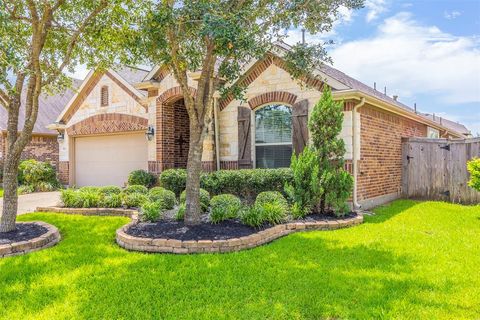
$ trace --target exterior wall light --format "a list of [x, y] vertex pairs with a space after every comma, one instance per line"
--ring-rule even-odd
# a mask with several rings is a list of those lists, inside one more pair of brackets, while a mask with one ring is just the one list
[[148, 126], [148, 128], [145, 134], [148, 141], [151, 141], [153, 139], [155, 132], [155, 130], [153, 126]]
[[63, 142], [64, 140], [64, 132], [60, 131], [58, 131], [57, 140], [59, 143]]

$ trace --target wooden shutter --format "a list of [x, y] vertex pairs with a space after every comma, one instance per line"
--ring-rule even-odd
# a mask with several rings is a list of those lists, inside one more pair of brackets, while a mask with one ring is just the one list
[[238, 107], [238, 114], [237, 118], [238, 122], [238, 165], [239, 169], [245, 169], [252, 168], [251, 151], [251, 109], [248, 107]]
[[293, 126], [292, 135], [292, 141], [294, 150], [297, 155], [302, 152], [306, 145], [308, 145], [308, 100], [303, 100], [293, 105], [292, 114], [292, 128]]

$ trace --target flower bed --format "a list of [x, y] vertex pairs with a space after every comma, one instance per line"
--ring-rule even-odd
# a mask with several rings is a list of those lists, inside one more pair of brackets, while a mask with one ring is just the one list
[[0, 258], [5, 257], [24, 254], [30, 252], [35, 251], [53, 246], [60, 241], [60, 235], [58, 229], [52, 225], [39, 221], [34, 222], [17, 222], [17, 230], [3, 234], [0, 234]]
[[[225, 232], [220, 236], [218, 232], [212, 232], [210, 236], [201, 232], [211, 230], [212, 225], [207, 223], [193, 227], [187, 228], [181, 223], [177, 223], [177, 225], [161, 226], [164, 222], [159, 222], [157, 230], [153, 224], [149, 225], [133, 222], [117, 230], [116, 236], [116, 240], [119, 245], [127, 250], [147, 252], [184, 254], [191, 253], [216, 252], [227, 252], [238, 251], [259, 246], [294, 232], [308, 230], [330, 230], [347, 227], [359, 224], [363, 222], [363, 215], [356, 215], [341, 219], [320, 220], [310, 219], [307, 221], [298, 221], [281, 224], [261, 230], [250, 228], [250, 233], [239, 236], [239, 230], [232, 227], [232, 222], [227, 223], [231, 228]], [[243, 232], [248, 232], [242, 224], [237, 225], [242, 228]], [[213, 228], [221, 229], [222, 225], [213, 226]], [[157, 235], [157, 237], [150, 237], [148, 233]], [[159, 236], [163, 230], [164, 237]]]

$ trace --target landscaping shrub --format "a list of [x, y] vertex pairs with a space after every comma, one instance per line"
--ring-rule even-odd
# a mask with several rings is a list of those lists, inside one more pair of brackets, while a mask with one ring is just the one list
[[157, 179], [155, 175], [144, 170], [135, 170], [130, 173], [128, 177], [128, 185], [141, 185], [146, 187], [149, 188], [153, 187], [157, 182]]
[[118, 208], [122, 206], [122, 199], [120, 195], [121, 194], [109, 193], [111, 194], [106, 194], [102, 195], [102, 196], [99, 203], [99, 207], [110, 208]]
[[80, 196], [80, 192], [77, 190], [71, 189], [61, 190], [61, 200], [63, 203], [65, 207], [73, 208], [77, 208], [82, 207], [82, 200]]
[[[201, 208], [203, 212], [207, 211], [208, 208], [210, 204], [210, 196], [209, 192], [201, 188], [200, 189], [200, 200]], [[185, 203], [186, 199], [186, 190], [185, 190], [181, 193], [180, 198], [180, 203]]]
[[161, 214], [162, 207], [162, 203], [158, 201], [146, 201], [141, 205], [140, 212], [140, 218], [144, 221], [154, 222], [158, 220]]
[[173, 191], [178, 197], [184, 189], [185, 191], [186, 185], [187, 173], [185, 169], [168, 169], [161, 173], [159, 178], [160, 186], [164, 187], [165, 189]]
[[60, 185], [56, 177], [56, 172], [54, 167], [50, 163], [37, 161], [33, 159], [22, 161], [19, 166], [18, 176], [18, 180], [20, 185], [28, 185], [32, 186], [35, 191], [51, 191], [57, 189]]
[[242, 212], [241, 210], [240, 219], [243, 224], [256, 228], [260, 227], [264, 222], [263, 216], [263, 208], [259, 206], [253, 206], [249, 208], [245, 208]]
[[318, 160], [315, 151], [307, 147], [298, 156], [297, 158], [295, 154], [292, 155], [291, 166], [293, 176], [292, 183], [287, 183], [285, 186], [285, 192], [293, 204], [292, 207], [292, 215], [296, 218], [301, 218], [312, 212], [313, 208], [319, 203], [322, 192], [319, 170]]
[[98, 191], [89, 190], [85, 190], [83, 191], [81, 190], [77, 192], [81, 203], [81, 207], [84, 208], [91, 208], [98, 207], [100, 203], [101, 199], [101, 197]]
[[211, 210], [210, 219], [212, 223], [217, 223], [228, 219], [232, 219], [237, 217], [240, 210], [242, 206], [240, 199], [236, 196], [231, 194], [223, 194], [212, 197], [211, 202], [210, 200]]
[[263, 216], [263, 220], [273, 225], [279, 224], [280, 223], [286, 220], [288, 211], [282, 203], [276, 201], [274, 202], [267, 202], [260, 206], [261, 207]]
[[478, 191], [480, 191], [480, 158], [476, 158], [468, 162], [467, 166], [468, 170], [470, 173], [470, 177], [469, 186]]
[[22, 185], [18, 187], [17, 193], [21, 195], [26, 194], [32, 193], [35, 192], [35, 188], [31, 185]]
[[123, 191], [124, 194], [130, 194], [135, 193], [146, 194], [148, 193], [148, 189], [145, 186], [141, 185], [128, 185]]
[[176, 203], [176, 197], [174, 192], [166, 189], [162, 187], [153, 187], [149, 192], [149, 196], [150, 200], [154, 201], [159, 202], [162, 204], [162, 209], [164, 210], [168, 210], [173, 209]]
[[104, 195], [109, 195], [114, 194], [119, 195], [122, 191], [122, 189], [120, 187], [116, 186], [104, 186], [99, 189], [99, 192]]
[[97, 192], [97, 194], [100, 190], [100, 187], [94, 186], [85, 186], [78, 189], [81, 192]]
[[[258, 193], [265, 191], [275, 191], [284, 192], [284, 185], [291, 182], [293, 178], [292, 171], [288, 168], [283, 168], [279, 169], [258, 169], [236, 170], [222, 170], [201, 174], [201, 187], [213, 195], [229, 193], [250, 201], [254, 199]], [[164, 171], [160, 176], [160, 185], [165, 188], [174, 191], [178, 196], [185, 188], [187, 175], [185, 169], [170, 169]]]
[[288, 203], [284, 197], [280, 192], [276, 191], [265, 191], [267, 192], [263, 192], [258, 195], [255, 201], [255, 205], [259, 206], [263, 206], [264, 204], [271, 203], [277, 203], [285, 209], [285, 211], [288, 211]]
[[175, 215], [175, 219], [179, 221], [183, 221], [184, 220], [184, 216], [186, 211], [186, 207], [185, 203], [181, 203], [179, 206], [177, 211]]
[[123, 203], [126, 207], [131, 208], [137, 208], [142, 206], [145, 202], [149, 201], [147, 195], [140, 193], [124, 193], [122, 199], [123, 197]]

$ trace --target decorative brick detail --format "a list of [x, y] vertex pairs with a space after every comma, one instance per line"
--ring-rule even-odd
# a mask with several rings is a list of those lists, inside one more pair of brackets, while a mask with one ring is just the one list
[[[182, 98], [183, 98], [183, 94], [182, 90], [180, 86], [179, 86], [168, 89], [164, 92], [157, 98], [157, 102], [162, 104], [170, 102], [174, 102], [171, 100], [178, 100]], [[196, 95], [196, 89], [192, 87], [189, 87], [190, 91], [193, 97]]]
[[237, 170], [238, 168], [238, 161], [220, 161], [220, 169], [223, 170]]
[[276, 239], [295, 232], [307, 230], [330, 230], [354, 226], [363, 223], [363, 215], [358, 215], [355, 217], [335, 220], [299, 222], [295, 222], [278, 225], [244, 237], [224, 240], [196, 240], [183, 241], [170, 239], [154, 238], [142, 238], [132, 236], [126, 233], [129, 227], [137, 222], [130, 223], [117, 230], [116, 235], [116, 240], [118, 245], [128, 250], [147, 252], [184, 254], [216, 252], [217, 253], [238, 251], [256, 247], [270, 242]]
[[58, 171], [58, 178], [60, 182], [61, 183], [65, 185], [69, 184], [69, 161], [61, 161], [59, 162]]
[[270, 92], [264, 93], [253, 98], [248, 101], [249, 106], [253, 110], [258, 107], [266, 104], [275, 102], [284, 103], [289, 105], [293, 105], [296, 102], [297, 96], [291, 93], [283, 91], [274, 91]]
[[409, 119], [382, 110], [369, 105], [366, 105], [359, 110], [361, 117], [361, 157], [359, 162], [358, 179], [358, 192], [359, 200], [367, 199], [389, 194], [397, 193], [401, 193], [402, 177], [402, 137], [427, 137], [427, 126]]
[[105, 113], [107, 114], [94, 115], [75, 124], [66, 129], [69, 136], [89, 135], [98, 134], [138, 131], [145, 131], [148, 126], [148, 119], [136, 116], [116, 113]]
[[50, 247], [54, 245], [60, 241], [60, 234], [57, 228], [52, 225], [39, 221], [32, 222], [17, 222], [18, 224], [23, 223], [36, 224], [41, 226], [47, 229], [46, 233], [39, 236], [30, 240], [26, 241], [15, 242], [10, 244], [0, 244], [0, 258], [12, 256], [21, 255], [31, 252], [36, 251]]
[[132, 217], [135, 221], [138, 214], [138, 210], [119, 208], [77, 208], [55, 207], [37, 207], [35, 211], [38, 212], [50, 212], [68, 214], [73, 214], [89, 216], [119, 216]]
[[[255, 81], [269, 66], [273, 64], [282, 69], [288, 72], [285, 62], [280, 58], [276, 56], [271, 55], [267, 55], [264, 59], [257, 61], [237, 83], [242, 87], [246, 87]], [[305, 77], [300, 79], [308, 86], [312, 87], [320, 91], [323, 90], [324, 83], [321, 79], [314, 77]], [[228, 95], [219, 102], [220, 111], [228, 106], [228, 104], [234, 100], [234, 95]]]

